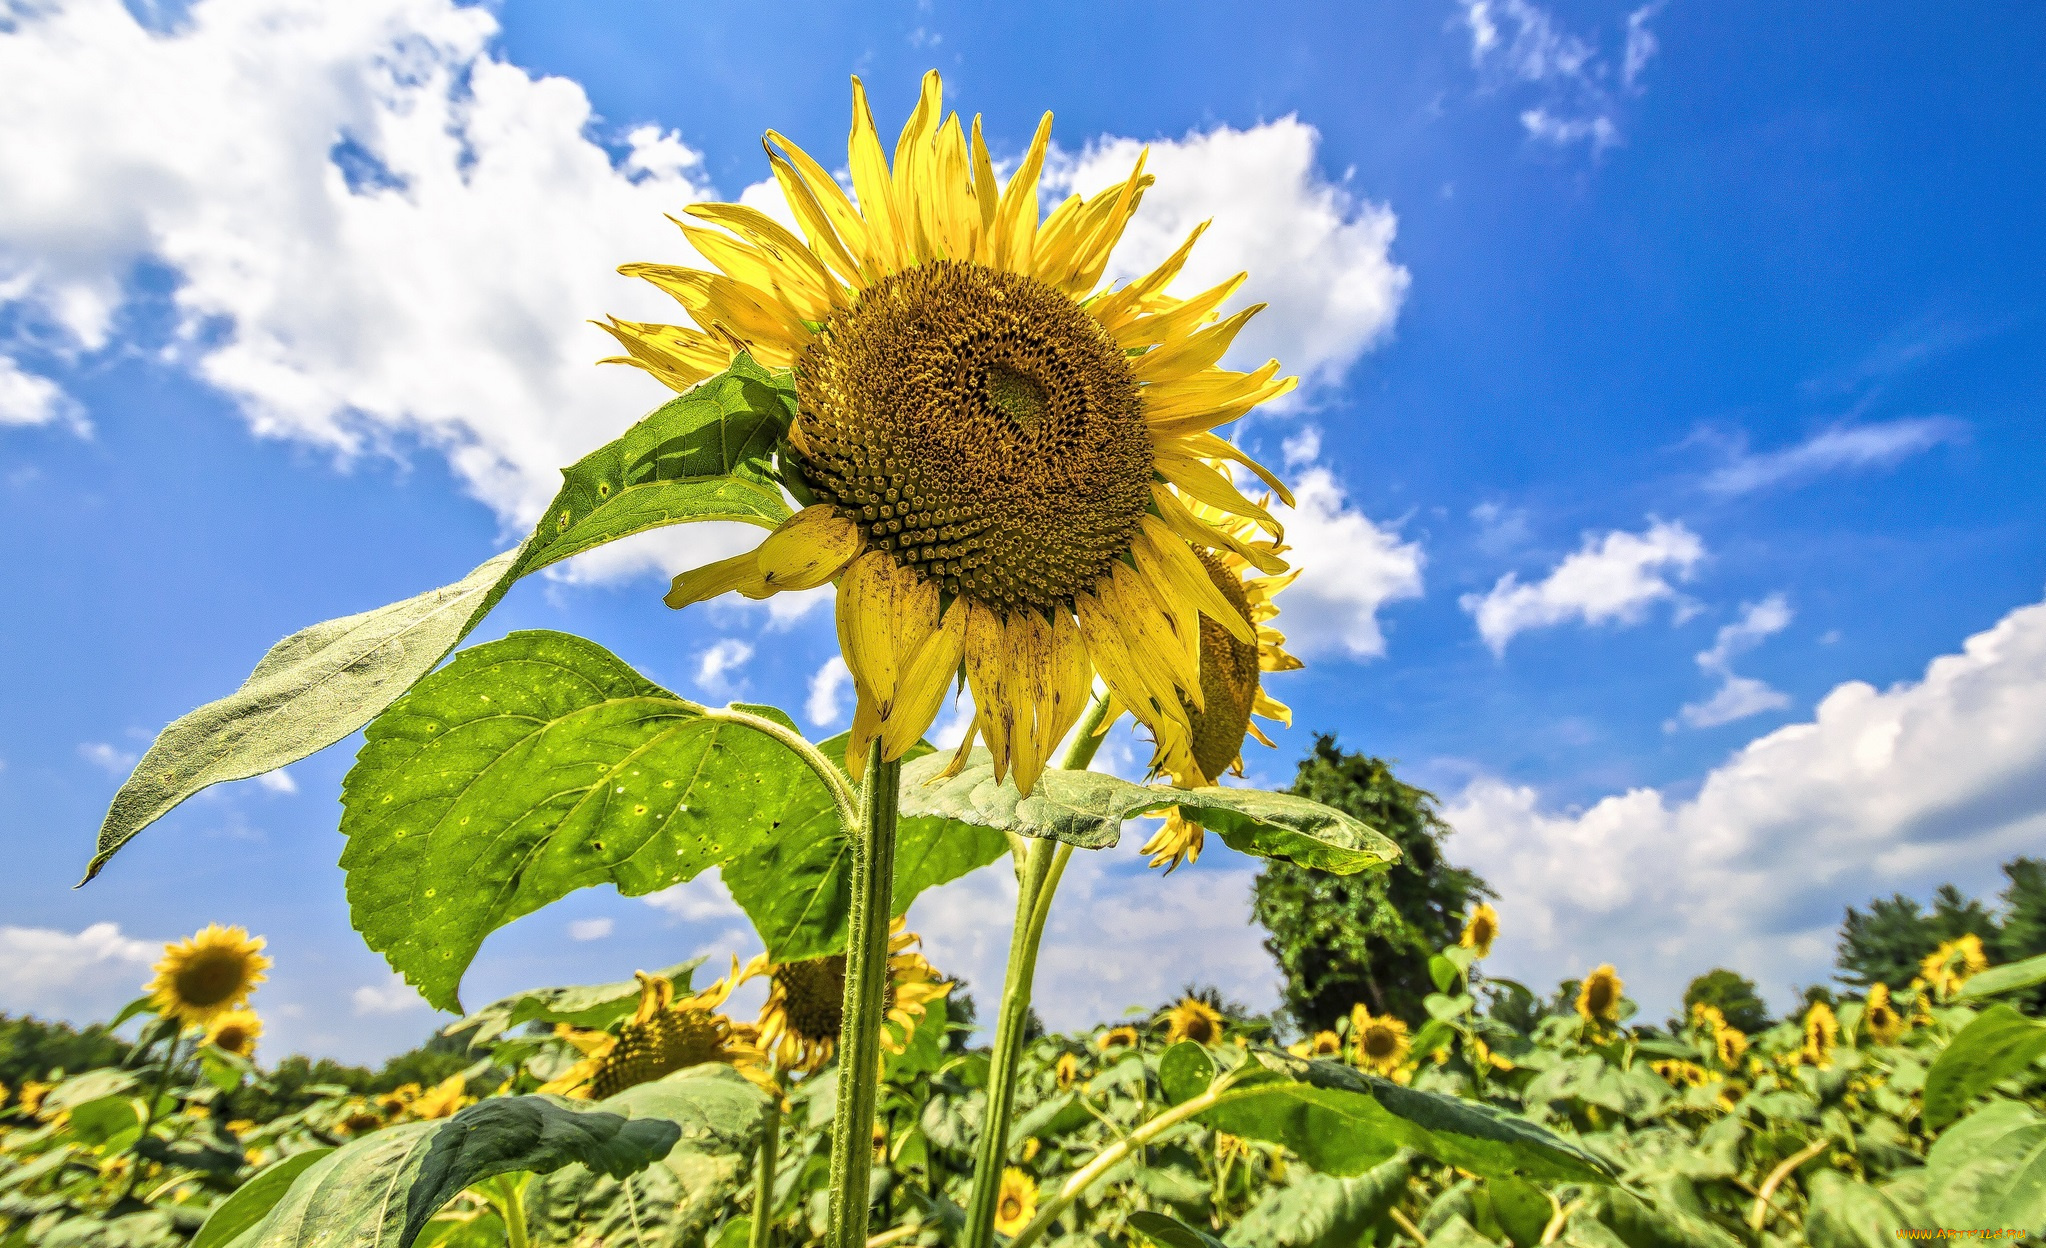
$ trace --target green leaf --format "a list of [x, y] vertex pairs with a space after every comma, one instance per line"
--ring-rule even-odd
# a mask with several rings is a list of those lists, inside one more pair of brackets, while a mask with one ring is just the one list
[[1140, 785], [1100, 772], [1051, 770], [1044, 773], [1030, 796], [1022, 797], [1011, 778], [994, 784], [991, 755], [977, 748], [959, 775], [943, 777], [951, 756], [932, 754], [903, 767], [900, 809], [905, 816], [934, 816], [976, 826], [1059, 840], [1085, 849], [1115, 846], [1125, 820], [1174, 807], [1219, 833], [1228, 845], [1243, 852], [1343, 874], [1383, 867], [1400, 856], [1396, 844], [1345, 813], [1292, 794], [1219, 787], [1188, 789]]
[[1809, 1206], [1805, 1221], [1805, 1236], [1812, 1248], [1891, 1248], [1899, 1239], [1898, 1231], [1923, 1225], [1877, 1189], [1836, 1171], [1824, 1169], [1815, 1172], [1806, 1183]]
[[282, 1198], [303, 1171], [335, 1151], [332, 1147], [321, 1147], [294, 1154], [266, 1168], [244, 1183], [213, 1209], [190, 1243], [189, 1248], [222, 1248], [245, 1231], [259, 1223]]
[[93, 1101], [125, 1093], [139, 1086], [141, 1077], [132, 1072], [109, 1068], [89, 1071], [66, 1079], [48, 1092], [41, 1102], [40, 1113], [45, 1118], [53, 1117], [60, 1112], [75, 1109]]
[[1441, 954], [1430, 956], [1428, 967], [1430, 976], [1439, 993], [1447, 994], [1455, 984], [1462, 973], [1455, 963]]
[[2008, 1204], [2022, 1209], [2028, 1199], [2039, 1200], [2039, 1151], [2046, 1146], [2046, 1117], [2019, 1101], [1991, 1100], [1941, 1134], [1927, 1153], [1925, 1173], [1926, 1203], [1937, 1224], [1951, 1227], [2026, 1226], [2024, 1222], [2002, 1223], [1995, 1221]]
[[1630, 1248], [1741, 1248], [1741, 1242], [1725, 1231], [1689, 1213], [1648, 1202], [1620, 1188], [1610, 1187], [1592, 1193], [1585, 1211]]
[[1998, 1004], [1984, 1011], [1957, 1034], [1927, 1072], [1923, 1115], [1928, 1128], [1936, 1131], [1954, 1121], [1972, 1099], [2003, 1080], [2024, 1071], [2046, 1052], [2046, 1026], [2028, 1019], [2007, 1004]]
[[630, 1118], [593, 1109], [573, 1109], [543, 1096], [490, 1098], [460, 1111], [433, 1137], [408, 1188], [404, 1226], [396, 1248], [408, 1248], [428, 1219], [469, 1185], [499, 1175], [517, 1172], [548, 1173], [572, 1162], [621, 1180], [665, 1156], [681, 1137], [680, 1125], [661, 1118]]
[[791, 515], [773, 471], [772, 453], [795, 415], [796, 399], [792, 383], [772, 376], [742, 354], [727, 371], [667, 403], [616, 439], [563, 471], [564, 483], [536, 529], [520, 576], [619, 538], [665, 525], [707, 520], [744, 521], [772, 529]]
[[132, 1142], [133, 1134], [138, 1133], [146, 1115], [146, 1105], [141, 1099], [125, 1095], [113, 1095], [85, 1102], [72, 1109], [69, 1121], [73, 1135], [79, 1142], [92, 1147], [100, 1147], [126, 1134]]
[[1412, 1166], [1405, 1156], [1397, 1156], [1362, 1175], [1346, 1178], [1308, 1173], [1284, 1186], [1268, 1190], [1226, 1234], [1224, 1244], [1237, 1248], [1353, 1248], [1404, 1192]]
[[2046, 982], [2046, 953], [1994, 967], [1972, 976], [1965, 982], [1956, 995], [1957, 1000], [1972, 1000], [2027, 989]]
[[1258, 1049], [1251, 1054], [1262, 1070], [1243, 1077], [1221, 1095], [1221, 1103], [1199, 1116], [1210, 1127], [1291, 1147], [1312, 1168], [1334, 1175], [1356, 1175], [1391, 1157], [1402, 1145], [1482, 1176], [1610, 1183], [1610, 1170], [1592, 1154], [1536, 1125], [1484, 1103], [1408, 1088], [1335, 1062], [1304, 1060], [1276, 1050]]
[[419, 1122], [381, 1129], [351, 1142], [322, 1157], [301, 1172], [263, 1218], [235, 1241], [236, 1248], [328, 1248], [382, 1248], [396, 1245], [403, 1230], [406, 1192], [433, 1137], [447, 1124], [440, 1122]]
[[[502, 998], [442, 1029], [442, 1036], [466, 1036], [471, 1047], [486, 1045], [501, 1035], [528, 1022], [567, 1023], [584, 1028], [603, 1028], [634, 1011], [641, 991], [637, 978], [604, 984], [533, 989]], [[679, 996], [691, 993], [694, 971], [707, 959], [700, 957], [654, 972], [672, 982]]]
[[1168, 1102], [1174, 1105], [1181, 1104], [1207, 1091], [1214, 1080], [1216, 1069], [1214, 1061], [1203, 1046], [1191, 1040], [1183, 1040], [1170, 1046], [1160, 1058], [1158, 1073], [1161, 1087]]
[[1131, 1213], [1126, 1225], [1149, 1243], [1162, 1248], [1226, 1248], [1223, 1242], [1166, 1214], [1147, 1210], [1141, 1210]]
[[1545, 1195], [1532, 1184], [1517, 1178], [1506, 1178], [1487, 1181], [1494, 1216], [1517, 1248], [1531, 1248], [1538, 1243], [1554, 1211]]
[[236, 692], [173, 721], [162, 731], [113, 798], [84, 879], [91, 880], [129, 839], [183, 801], [212, 784], [268, 773], [342, 740], [377, 716], [444, 658], [495, 607], [516, 579], [612, 540], [661, 526], [700, 520], [744, 520], [771, 528], [790, 515], [774, 476], [771, 453], [794, 411], [793, 390], [741, 355], [728, 371], [672, 401], [569, 469], [562, 490], [525, 544], [487, 560], [460, 581], [381, 608], [316, 624], [277, 643]]
[[639, 896], [685, 881], [778, 835], [792, 797], [819, 784], [793, 752], [761, 731], [719, 719], [657, 687], [593, 642], [560, 633], [524, 632], [465, 651], [379, 717], [343, 786], [344, 866], [354, 926], [437, 1008], [458, 1009], [459, 980], [487, 933], [578, 888], [610, 882], [625, 896]]

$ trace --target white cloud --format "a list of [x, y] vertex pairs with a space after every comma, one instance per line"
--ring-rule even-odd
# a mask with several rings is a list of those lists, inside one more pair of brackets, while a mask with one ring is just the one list
[[698, 922], [744, 915], [743, 911], [731, 897], [717, 871], [711, 870], [683, 883], [642, 897], [643, 902], [684, 921]]
[[1384, 654], [1385, 640], [1377, 614], [1386, 603], [1421, 596], [1424, 555], [1418, 543], [1403, 540], [1393, 526], [1376, 524], [1363, 513], [1347, 507], [1344, 488], [1326, 468], [1312, 468], [1302, 475], [1295, 488], [1297, 509], [1275, 511], [1285, 527], [1289, 561], [1304, 572], [1278, 599], [1283, 613], [1279, 625], [1288, 637], [1288, 650], [1300, 655], [1339, 654], [1362, 658]]
[[394, 973], [383, 983], [357, 987], [350, 996], [356, 1016], [384, 1015], [401, 1013], [428, 1007], [428, 1003], [400, 976]]
[[1282, 453], [1285, 466], [1289, 469], [1297, 469], [1315, 462], [1319, 458], [1322, 442], [1321, 430], [1318, 426], [1308, 425], [1282, 441]]
[[1497, 502], [1484, 502], [1473, 507], [1469, 514], [1479, 529], [1474, 542], [1482, 552], [1494, 556], [1503, 556], [1526, 544], [1531, 538], [1531, 529], [1526, 511], [1507, 507]]
[[819, 728], [833, 726], [844, 716], [843, 695], [849, 688], [851, 678], [849, 670], [841, 656], [833, 655], [811, 677], [806, 705], [806, 716], [812, 725]]
[[1629, 13], [1627, 20], [1622, 75], [1623, 84], [1630, 89], [1635, 87], [1637, 80], [1649, 61], [1656, 55], [1660, 47], [1659, 40], [1647, 24], [1665, 7], [1667, 0], [1655, 0]]
[[11, 357], [0, 353], [0, 427], [63, 424], [82, 435], [90, 432], [90, 426], [78, 404], [55, 383], [39, 375], [27, 372]]
[[1941, 881], [1988, 883], [1995, 863], [2046, 841], [2046, 602], [2020, 608], [1928, 666], [1922, 679], [1879, 690], [1861, 681], [1840, 684], [1820, 703], [1812, 720], [1783, 727], [1756, 739], [1710, 773], [1689, 799], [1650, 787], [1609, 796], [1580, 812], [1550, 812], [1535, 789], [1488, 778], [1473, 783], [1447, 808], [1459, 859], [1506, 888], [1499, 903], [1505, 935], [1495, 957], [1501, 974], [1560, 976], [1612, 959], [1654, 1009], [1674, 1004], [1689, 976], [1726, 965], [1756, 979], [1781, 1002], [1792, 985], [1827, 978], [1842, 908], [1891, 891], [1921, 892]]
[[719, 641], [700, 653], [695, 681], [700, 689], [715, 696], [730, 696], [741, 683], [728, 678], [752, 658], [755, 649], [751, 644], [737, 639], [727, 638]]
[[86, 742], [77, 746], [80, 757], [114, 775], [124, 777], [131, 771], [140, 756], [132, 752], [123, 751], [108, 743], [100, 742]]
[[[1787, 627], [1794, 615], [1783, 594], [1774, 594], [1757, 603], [1743, 604], [1741, 618], [1718, 629], [1713, 647], [1694, 656], [1699, 668], [1720, 680], [1719, 690], [1702, 703], [1685, 704], [1678, 713], [1683, 723], [1695, 728], [1714, 727], [1769, 710], [1781, 709], [1791, 704], [1788, 696], [1758, 679], [1737, 675], [1731, 668], [1732, 660]], [[1674, 730], [1674, 721], [1665, 725], [1665, 730]]]
[[591, 918], [572, 920], [568, 925], [568, 933], [571, 939], [578, 942], [594, 941], [609, 937], [614, 931], [615, 921], [608, 917]]
[[1588, 625], [1638, 623], [1650, 603], [1677, 595], [1663, 573], [1667, 570], [1684, 580], [1705, 554], [1703, 542], [1680, 522], [1655, 521], [1641, 534], [1613, 531], [1601, 537], [1587, 534], [1580, 549], [1567, 557], [1537, 584], [1521, 584], [1514, 572], [1503, 575], [1488, 593], [1463, 595], [1459, 604], [1475, 617], [1478, 631], [1495, 654], [1502, 655], [1510, 639], [1519, 632], [1579, 620]]
[[163, 943], [126, 937], [115, 922], [99, 922], [74, 933], [41, 927], [0, 926], [0, 1011], [78, 1022], [104, 1019], [140, 993]]
[[257, 783], [267, 791], [285, 795], [294, 794], [299, 790], [296, 782], [286, 768], [279, 768], [270, 772], [261, 774], [255, 777]]
[[1343, 182], [1330, 182], [1316, 165], [1319, 131], [1290, 116], [1242, 130], [1226, 127], [1146, 144], [1127, 137], [1094, 140], [1076, 157], [1061, 157], [1047, 178], [1051, 188], [1091, 193], [1125, 180], [1141, 148], [1150, 148], [1146, 169], [1157, 177], [1111, 260], [1108, 277], [1118, 281], [1148, 272], [1179, 247], [1199, 222], [1213, 220], [1173, 288], [1181, 294], [1204, 290], [1244, 270], [1250, 274], [1236, 304], [1270, 303], [1238, 337], [1228, 359], [1237, 367], [1253, 367], [1273, 357], [1308, 381], [1337, 382], [1352, 363], [1390, 331], [1407, 290], [1411, 275], [1388, 255], [1398, 221], [1389, 207], [1362, 199]]
[[[1530, 138], [1561, 146], [1588, 141], [1594, 154], [1620, 142], [1619, 109], [1610, 85], [1615, 73], [1595, 42], [1563, 28], [1550, 12], [1525, 0], [1460, 0], [1465, 24], [1470, 34], [1472, 63], [1491, 90], [1513, 89], [1538, 96], [1538, 102], [1521, 110], [1519, 119]], [[1660, 45], [1648, 24], [1659, 12], [1665, 0], [1656, 0], [1628, 14], [1619, 75], [1623, 89], [1638, 92], [1640, 77]]]
[[1529, 136], [1561, 146], [1589, 139], [1595, 149], [1602, 149], [1617, 142], [1617, 130], [1610, 118], [1602, 116], [1583, 118], [1564, 118], [1556, 116], [1541, 107], [1523, 111], [1520, 119]]
[[1719, 495], [1736, 495], [1837, 470], [1852, 470], [1887, 466], [1940, 444], [1959, 440], [1967, 433], [1964, 423], [1946, 417], [1927, 417], [1855, 426], [1841, 425], [1823, 431], [1794, 446], [1759, 454], [1739, 451], [1730, 462], [1708, 475], [1704, 482], [1706, 490]]

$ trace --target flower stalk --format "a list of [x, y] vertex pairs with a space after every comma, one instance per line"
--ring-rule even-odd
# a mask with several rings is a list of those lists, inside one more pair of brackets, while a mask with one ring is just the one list
[[753, 1218], [747, 1248], [771, 1248], [774, 1196], [781, 1127], [781, 1097], [771, 1096], [765, 1116], [756, 1164]]
[[852, 828], [852, 903], [848, 929], [836, 1107], [832, 1128], [830, 1242], [835, 1248], [857, 1248], [866, 1242], [869, 1217], [872, 1134], [881, 1061], [881, 1027], [886, 1007], [886, 981], [901, 762], [883, 760], [882, 742], [877, 738], [869, 748], [858, 826]]

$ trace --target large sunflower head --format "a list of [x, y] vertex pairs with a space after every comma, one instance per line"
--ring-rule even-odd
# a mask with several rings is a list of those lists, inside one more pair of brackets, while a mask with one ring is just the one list
[[234, 1010], [216, 1016], [208, 1027], [205, 1036], [206, 1042], [222, 1050], [243, 1058], [251, 1058], [263, 1029], [259, 1016], [250, 1010]]
[[766, 1084], [763, 1055], [753, 1043], [752, 1029], [734, 1022], [719, 1011], [735, 982], [730, 976], [687, 998], [675, 1001], [673, 982], [665, 977], [636, 971], [641, 995], [634, 1015], [611, 1032], [560, 1026], [556, 1032], [584, 1054], [584, 1058], [540, 1090], [573, 1097], [601, 1099], [688, 1067], [714, 1062], [730, 1065], [758, 1083]]
[[1356, 1064], [1381, 1075], [1392, 1076], [1406, 1059], [1410, 1050], [1410, 1039], [1406, 1024], [1398, 1018], [1384, 1015], [1374, 1016], [1365, 1005], [1359, 1003], [1353, 1007], [1350, 1022], [1350, 1039]]
[[1803, 1056], [1812, 1066], [1824, 1068], [1830, 1064], [1832, 1050], [1838, 1042], [1839, 1025], [1835, 1012], [1823, 1000], [1813, 1003], [1807, 1012], [1803, 1024]]
[[1015, 1167], [1005, 1167], [997, 1196], [994, 1228], [1000, 1234], [1013, 1237], [1023, 1230], [1035, 1216], [1038, 1197], [1037, 1183], [1024, 1171]]
[[1987, 968], [1988, 961], [1980, 938], [1970, 932], [1944, 943], [1921, 961], [1921, 976], [1941, 999], [1950, 999], [1969, 978]]
[[1875, 1044], [1885, 1046], [1894, 1044], [1909, 1027], [1909, 1021], [1895, 1008], [1887, 984], [1879, 982], [1871, 985], [1864, 1002], [1862, 1022], [1870, 1038]]
[[1495, 909], [1488, 903], [1480, 902], [1473, 910], [1464, 927], [1459, 940], [1460, 947], [1471, 949], [1474, 957], [1481, 959], [1487, 957], [1499, 932], [1498, 917]]
[[[758, 1023], [759, 1044], [783, 1070], [811, 1073], [831, 1061], [842, 1027], [846, 961], [843, 955], [779, 963], [758, 954], [734, 982], [766, 975], [771, 983]], [[891, 924], [882, 1047], [893, 1054], [903, 1053], [932, 1001], [945, 997], [953, 988], [916, 949], [921, 937], [905, 930], [905, 920], [898, 918]]]
[[1595, 1025], [1615, 1022], [1618, 1018], [1624, 985], [1612, 964], [1601, 964], [1583, 981], [1575, 1002], [1576, 1011], [1587, 1022]]
[[[631, 363], [682, 391], [724, 369], [741, 349], [768, 367], [792, 369], [799, 403], [787, 440], [808, 504], [755, 551], [679, 576], [666, 601], [677, 608], [730, 590], [757, 597], [837, 580], [839, 641], [858, 696], [846, 761], [857, 773], [877, 737], [887, 758], [900, 758], [930, 724], [961, 667], [978, 709], [961, 754], [978, 738], [1026, 794], [1085, 705], [1095, 673], [1168, 752], [1188, 750], [1204, 695], [1198, 648], [1202, 615], [1250, 646], [1258, 633], [1209, 577], [1203, 554], [1234, 553], [1270, 575], [1282, 572], [1276, 523], [1215, 470], [1209, 461], [1238, 461], [1291, 502], [1281, 483], [1212, 431], [1293, 387], [1274, 362], [1247, 374], [1217, 364], [1257, 306], [1220, 317], [1241, 276], [1185, 299], [1165, 293], [1188, 259], [1194, 237], [1150, 274], [1111, 290], [1101, 289], [1111, 253], [1152, 181], [1139, 164], [1124, 183], [1092, 196], [1072, 196], [1040, 222], [1037, 191], [1051, 132], [1047, 115], [1013, 177], [1000, 185], [978, 125], [944, 114], [939, 76], [933, 71], [889, 161], [857, 79], [848, 161], [857, 204], [810, 155], [770, 130], [766, 153], [798, 231], [744, 205], [696, 204], [684, 234], [715, 271], [646, 264], [625, 266], [679, 300], [693, 326], [607, 322]], [[1180, 493], [1228, 516], [1249, 519], [1272, 539], [1252, 541], [1195, 513]]]
[[154, 965], [155, 976], [146, 988], [158, 1013], [189, 1025], [208, 1026], [217, 1016], [243, 1008], [252, 990], [263, 982], [272, 960], [262, 954], [264, 938], [250, 936], [244, 927], [210, 924], [190, 938], [165, 946], [163, 957]]
[[1187, 996], [1165, 1014], [1168, 1027], [1167, 1044], [1190, 1040], [1203, 1045], [1213, 1045], [1222, 1039], [1225, 1028], [1223, 1016], [1213, 1006], [1195, 997]]

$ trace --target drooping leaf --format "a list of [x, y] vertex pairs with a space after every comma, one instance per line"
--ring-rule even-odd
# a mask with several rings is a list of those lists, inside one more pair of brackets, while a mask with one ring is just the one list
[[1812, 1248], [1890, 1248], [1899, 1241], [1899, 1231], [1923, 1225], [1875, 1188], [1834, 1170], [1820, 1169], [1806, 1183], [1809, 1206], [1805, 1221], [1805, 1237]]
[[1168, 1102], [1176, 1106], [1207, 1091], [1213, 1082], [1216, 1072], [1215, 1062], [1203, 1046], [1191, 1040], [1182, 1040], [1170, 1046], [1160, 1058], [1158, 1070], [1159, 1083]]
[[146, 1114], [146, 1103], [140, 1098], [124, 1095], [115, 1095], [84, 1102], [70, 1111], [69, 1123], [73, 1136], [81, 1143], [94, 1147], [111, 1145], [120, 1137], [125, 1137], [116, 1147], [123, 1146], [138, 1136]]
[[1477, 1174], [1492, 1177], [1516, 1176], [1545, 1181], [1611, 1182], [1610, 1170], [1592, 1154], [1532, 1123], [1483, 1103], [1405, 1087], [1336, 1062], [1299, 1059], [1277, 1050], [1256, 1049], [1251, 1056], [1260, 1067], [1223, 1092], [1216, 1108], [1202, 1112], [1200, 1122], [1234, 1134], [1286, 1145], [1313, 1168], [1334, 1175], [1357, 1175], [1390, 1158], [1402, 1145]]
[[1969, 978], [1955, 995], [1958, 1000], [1975, 1000], [2030, 988], [2046, 982], [2046, 953], [1987, 969]]
[[991, 755], [977, 748], [959, 775], [945, 778], [950, 756], [934, 754], [904, 765], [901, 804], [904, 816], [934, 816], [977, 826], [1058, 840], [1084, 848], [1105, 848], [1116, 844], [1127, 819], [1176, 807], [1218, 833], [1227, 844], [1243, 852], [1343, 874], [1382, 867], [1399, 858], [1394, 843], [1345, 813], [1292, 794], [1217, 787], [1186, 789], [1140, 785], [1100, 772], [1053, 770], [1044, 773], [1028, 798], [1021, 795], [1011, 778], [995, 784]]
[[1741, 1248], [1741, 1242], [1729, 1233], [1690, 1213], [1646, 1201], [1618, 1187], [1607, 1187], [1590, 1193], [1582, 1202], [1584, 1214], [1610, 1230], [1629, 1248]]
[[1224, 1236], [1224, 1243], [1232, 1248], [1352, 1248], [1404, 1192], [1411, 1167], [1406, 1156], [1396, 1156], [1361, 1175], [1345, 1178], [1308, 1173], [1282, 1187], [1270, 1188]]
[[[533, 989], [502, 998], [441, 1029], [444, 1036], [466, 1036], [471, 1047], [483, 1045], [528, 1022], [565, 1023], [584, 1028], [602, 1028], [633, 1012], [641, 992], [637, 978], [604, 984]], [[679, 996], [690, 994], [694, 972], [707, 959], [700, 957], [653, 972], [672, 981]]]
[[1935, 1131], [1954, 1121], [1972, 1099], [1999, 1082], [2026, 1069], [2046, 1053], [2046, 1026], [2026, 1018], [2008, 1004], [1998, 1004], [1984, 1011], [1957, 1034], [1927, 1072], [1924, 1097], [1924, 1122]]
[[127, 1092], [139, 1086], [142, 1079], [133, 1072], [110, 1068], [86, 1071], [66, 1079], [48, 1092], [41, 1102], [40, 1111], [45, 1117], [53, 1117], [60, 1112], [82, 1106], [87, 1103]]
[[1128, 1228], [1142, 1237], [1144, 1241], [1162, 1248], [1227, 1248], [1223, 1242], [1166, 1214], [1148, 1210], [1139, 1210], [1130, 1215], [1127, 1224]]
[[396, 1248], [403, 1233], [407, 1190], [434, 1135], [447, 1124], [440, 1122], [418, 1122], [381, 1129], [334, 1150], [302, 1171], [264, 1217], [235, 1241], [236, 1248], [328, 1248]]
[[318, 1147], [294, 1154], [264, 1169], [238, 1188], [213, 1209], [191, 1242], [190, 1248], [223, 1248], [244, 1232], [259, 1223], [282, 1198], [303, 1171], [335, 1151], [332, 1147]]

